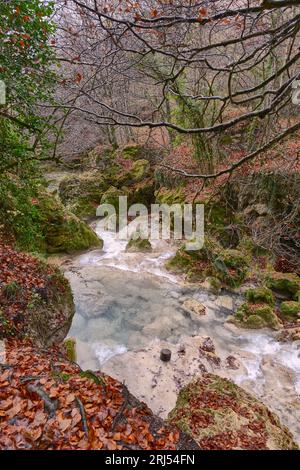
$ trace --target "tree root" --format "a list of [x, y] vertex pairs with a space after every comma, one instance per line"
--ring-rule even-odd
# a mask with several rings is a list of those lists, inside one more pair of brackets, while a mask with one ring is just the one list
[[129, 394], [128, 390], [123, 383], [123, 389], [124, 401], [119, 411], [115, 417], [113, 422], [111, 432], [114, 432], [127, 406], [129, 401]]
[[42, 388], [35, 385], [30, 384], [27, 386], [27, 390], [31, 393], [35, 393], [43, 400], [45, 405], [45, 409], [48, 413], [50, 417], [54, 416], [58, 406], [58, 401], [56, 400], [52, 400]]
[[83, 429], [87, 438], [88, 438], [89, 434], [89, 430], [88, 426], [87, 419], [85, 411], [84, 406], [80, 398], [76, 397], [76, 402], [78, 406], [81, 416], [82, 421]]

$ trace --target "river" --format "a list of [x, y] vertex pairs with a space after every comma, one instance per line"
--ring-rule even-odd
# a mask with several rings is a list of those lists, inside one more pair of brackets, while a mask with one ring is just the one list
[[[276, 333], [266, 329], [255, 331], [242, 330], [225, 321], [242, 301], [241, 296], [225, 293], [217, 297], [199, 286], [185, 283], [181, 279], [168, 273], [164, 268], [165, 260], [175, 252], [176, 247], [169, 243], [161, 241], [153, 243], [153, 253], [125, 253], [126, 241], [116, 239], [115, 233], [100, 231], [99, 235], [104, 241], [104, 250], [92, 250], [76, 256], [63, 258], [61, 266], [72, 287], [76, 308], [76, 312], [69, 335], [77, 340], [77, 360], [84, 369], [100, 369], [118, 379], [125, 382], [131, 392], [149, 405], [152, 410], [164, 418], [174, 406], [179, 389], [197, 375], [206, 370], [231, 379], [249, 392], [256, 396], [278, 414], [282, 422], [288, 426], [300, 445], [300, 344], [280, 343], [275, 338]], [[184, 306], [184, 302], [189, 299], [197, 300], [206, 307], [206, 315], [199, 316], [188, 311]], [[212, 340], [216, 354], [206, 355], [199, 348], [207, 336]], [[159, 356], [162, 347], [167, 347], [173, 352], [170, 363], [161, 362]]]

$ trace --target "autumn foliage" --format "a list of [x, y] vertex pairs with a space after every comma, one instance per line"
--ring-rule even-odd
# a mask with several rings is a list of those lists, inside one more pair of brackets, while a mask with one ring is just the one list
[[123, 385], [110, 377], [89, 372], [83, 373], [77, 365], [68, 361], [58, 350], [40, 351], [24, 343], [13, 341], [6, 345], [6, 357], [0, 357], [0, 449], [32, 449], [36, 450], [97, 449], [119, 450], [158, 449], [173, 450], [184, 444], [184, 449], [197, 448], [196, 444], [187, 438], [183, 439], [177, 428], [165, 425], [159, 418], [155, 418], [150, 410], [131, 396]]

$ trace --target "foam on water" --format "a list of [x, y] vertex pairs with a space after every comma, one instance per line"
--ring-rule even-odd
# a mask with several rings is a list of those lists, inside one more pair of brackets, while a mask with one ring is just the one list
[[99, 362], [100, 367], [101, 366], [107, 361], [113, 357], [124, 353], [127, 352], [127, 348], [123, 345], [111, 345], [113, 346], [104, 345], [99, 343], [95, 343], [91, 345]]

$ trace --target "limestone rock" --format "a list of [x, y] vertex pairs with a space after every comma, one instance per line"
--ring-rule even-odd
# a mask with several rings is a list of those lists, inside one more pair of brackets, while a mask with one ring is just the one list
[[201, 316], [206, 314], [206, 307], [195, 299], [186, 299], [183, 304], [183, 308], [187, 311]]

